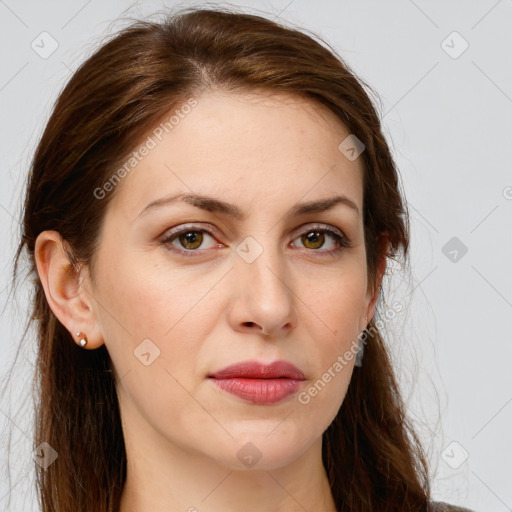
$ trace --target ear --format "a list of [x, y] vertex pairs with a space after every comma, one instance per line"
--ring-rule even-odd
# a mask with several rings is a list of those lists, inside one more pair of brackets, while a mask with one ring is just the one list
[[386, 233], [380, 235], [379, 240], [379, 257], [377, 262], [375, 283], [374, 287], [369, 286], [368, 295], [368, 302], [366, 318], [366, 325], [370, 322], [374, 315], [376, 306], [380, 293], [380, 288], [386, 268], [388, 244], [388, 237]]
[[92, 306], [93, 302], [92, 291], [86, 267], [76, 268], [67, 255], [71, 253], [68, 245], [57, 231], [48, 231], [40, 232], [36, 240], [34, 255], [38, 272], [48, 304], [54, 314], [70, 333], [75, 342], [79, 343], [78, 331], [86, 335], [88, 342], [85, 348], [97, 348], [103, 344], [103, 339], [99, 325]]

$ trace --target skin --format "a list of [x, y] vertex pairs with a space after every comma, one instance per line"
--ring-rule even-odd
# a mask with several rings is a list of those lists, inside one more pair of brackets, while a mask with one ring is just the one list
[[[238, 361], [255, 360], [266, 363], [279, 359], [293, 362], [306, 376], [300, 391], [308, 390], [355, 341], [373, 315], [386, 262], [379, 261], [377, 283], [368, 283], [363, 226], [363, 158], [349, 161], [337, 148], [350, 132], [327, 108], [294, 96], [211, 91], [196, 98], [199, 104], [118, 184], [105, 216], [93, 276], [86, 265], [73, 274], [58, 232], [41, 232], [36, 243], [36, 263], [50, 307], [76, 340], [78, 330], [87, 334], [89, 350], [106, 343], [115, 373], [128, 459], [128, 473], [120, 511], [235, 511], [284, 511], [335, 512], [321, 456], [322, 436], [342, 404], [353, 370], [353, 359], [306, 405], [295, 394], [274, 405], [254, 405], [218, 389], [206, 376]], [[247, 217], [243, 220], [178, 202], [141, 211], [152, 201], [181, 192], [203, 194], [237, 204]], [[356, 204], [358, 211], [340, 203], [328, 211], [300, 216], [288, 214], [297, 203], [332, 197], [342, 193]], [[342, 231], [352, 245], [328, 256], [339, 244], [327, 232], [316, 244], [301, 236], [315, 230], [315, 222]], [[174, 226], [209, 230], [188, 246], [183, 238], [164, 243], [163, 238]], [[133, 352], [147, 338], [161, 351], [149, 366], [142, 363]], [[249, 264], [237, 250], [250, 235], [263, 251]], [[260, 459], [250, 468], [236, 456], [243, 446]], [[195, 251], [189, 258], [170, 249]]]

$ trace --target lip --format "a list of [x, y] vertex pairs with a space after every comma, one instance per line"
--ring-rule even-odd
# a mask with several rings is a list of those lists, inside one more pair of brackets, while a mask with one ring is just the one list
[[258, 405], [273, 404], [281, 401], [298, 390], [305, 379], [303, 372], [294, 365], [286, 361], [278, 361], [268, 364], [263, 364], [256, 361], [247, 361], [231, 365], [219, 371], [209, 375], [208, 378], [223, 390], [244, 400]]

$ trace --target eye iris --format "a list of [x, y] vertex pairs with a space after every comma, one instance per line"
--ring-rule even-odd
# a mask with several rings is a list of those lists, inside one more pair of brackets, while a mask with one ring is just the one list
[[309, 244], [313, 244], [313, 247], [307, 247], [310, 248], [316, 248], [314, 249], [321, 247], [324, 243], [325, 235], [321, 232], [315, 231], [317, 232], [310, 232], [306, 234], [302, 235], [302, 242], [307, 248], [306, 242]]
[[[190, 231], [180, 235], [179, 238], [180, 243], [187, 249], [195, 249], [201, 245], [203, 240], [203, 236], [202, 233], [195, 231]], [[193, 244], [191, 246], [187, 244]]]

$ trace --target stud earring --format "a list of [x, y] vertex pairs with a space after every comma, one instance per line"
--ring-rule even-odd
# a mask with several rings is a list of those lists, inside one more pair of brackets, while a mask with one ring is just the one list
[[87, 337], [81, 331], [77, 333], [77, 337], [79, 337], [79, 343], [81, 347], [85, 347], [87, 344]]

